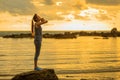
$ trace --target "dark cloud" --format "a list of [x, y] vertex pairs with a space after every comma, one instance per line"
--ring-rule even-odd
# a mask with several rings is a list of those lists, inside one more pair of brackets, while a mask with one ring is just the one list
[[30, 14], [34, 13], [35, 9], [35, 7], [31, 2], [31, 0], [0, 0], [0, 12], [6, 12], [6, 11], [11, 13], [14, 14]]
[[54, 2], [51, 0], [44, 0], [44, 4], [48, 5], [52, 5]]
[[77, 4], [73, 7], [75, 7], [80, 10], [85, 9], [87, 9], [87, 6], [81, 4]]
[[97, 4], [102, 5], [119, 5], [120, 4], [120, 0], [86, 0], [87, 3]]
[[85, 0], [76, 0], [76, 2], [75, 7], [79, 9], [86, 9], [87, 8], [86, 4], [87, 5]]

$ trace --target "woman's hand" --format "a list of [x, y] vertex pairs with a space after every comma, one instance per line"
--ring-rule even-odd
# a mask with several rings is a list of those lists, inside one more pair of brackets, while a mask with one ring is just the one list
[[43, 18], [42, 18], [39, 16], [36, 18], [40, 20], [37, 22], [36, 21], [36, 25], [39, 25], [37, 26], [44, 24], [48, 22], [48, 21]]
[[49, 22], [43, 18], [41, 18], [41, 22], [45, 23]]

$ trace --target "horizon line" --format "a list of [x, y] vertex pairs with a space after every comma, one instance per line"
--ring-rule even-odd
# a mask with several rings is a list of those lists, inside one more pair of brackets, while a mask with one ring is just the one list
[[[57, 31], [55, 32], [60, 31], [112, 31], [110, 30], [42, 30], [45, 31]], [[17, 31], [15, 32], [19, 31], [17, 32], [21, 31], [25, 31], [29, 32], [27, 31], [32, 32], [29, 30], [1, 30], [0, 32], [11, 31], [12, 32], [13, 31]], [[119, 31], [119, 30], [118, 29], [118, 31]]]

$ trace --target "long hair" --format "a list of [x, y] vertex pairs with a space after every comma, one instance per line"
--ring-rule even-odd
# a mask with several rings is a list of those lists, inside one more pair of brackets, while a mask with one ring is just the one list
[[34, 15], [31, 22], [31, 31], [33, 37], [34, 35], [34, 20], [36, 23], [37, 14], [34, 14]]
[[34, 23], [32, 19], [31, 26], [31, 31], [33, 37], [34, 31]]

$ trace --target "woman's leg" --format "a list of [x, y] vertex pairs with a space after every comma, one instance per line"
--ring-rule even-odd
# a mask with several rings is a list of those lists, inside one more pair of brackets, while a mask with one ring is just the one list
[[34, 68], [38, 67], [37, 66], [38, 58], [40, 54], [41, 44], [41, 43], [38, 39], [38, 42], [36, 39], [35, 44], [35, 50], [34, 63]]

